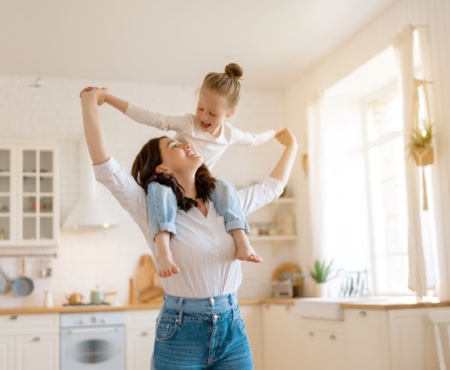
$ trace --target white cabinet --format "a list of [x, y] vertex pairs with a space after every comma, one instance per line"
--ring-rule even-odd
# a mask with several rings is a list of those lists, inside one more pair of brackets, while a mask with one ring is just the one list
[[241, 316], [244, 321], [246, 328], [246, 332], [248, 336], [250, 342], [255, 370], [263, 370], [263, 333], [262, 324], [263, 322], [261, 310], [261, 305], [240, 305]]
[[420, 309], [409, 309], [375, 310], [345, 309], [346, 355], [349, 370], [431, 370], [438, 369], [438, 365], [432, 327], [427, 317], [427, 312], [440, 308], [430, 308]]
[[127, 370], [148, 370], [150, 367], [151, 359], [153, 352], [155, 336], [156, 320], [160, 310], [153, 310], [149, 309], [145, 310], [127, 311], [126, 336], [126, 343], [127, 347], [126, 352], [126, 362]]
[[287, 370], [298, 370], [300, 364], [304, 363], [302, 359], [304, 352], [301, 346], [300, 333], [300, 328], [301, 318], [297, 314], [293, 313], [292, 306], [288, 305], [282, 305], [268, 304], [263, 306], [263, 347], [264, 351], [263, 356], [264, 370], [276, 370], [280, 369]]
[[0, 247], [57, 247], [59, 236], [59, 191], [58, 148], [55, 144], [0, 143]]
[[0, 315], [0, 370], [59, 370], [59, 314], [43, 314], [41, 315]]
[[347, 370], [345, 363], [345, 346], [344, 325], [343, 321], [310, 319], [308, 318], [302, 318], [301, 323], [301, 347], [303, 352], [302, 359], [302, 367], [309, 370]]

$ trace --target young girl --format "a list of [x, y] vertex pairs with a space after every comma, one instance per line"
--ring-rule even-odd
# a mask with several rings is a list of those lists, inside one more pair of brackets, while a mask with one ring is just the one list
[[[257, 134], [251, 134], [237, 129], [227, 121], [235, 112], [240, 99], [240, 85], [239, 80], [243, 74], [241, 67], [233, 63], [227, 65], [224, 73], [210, 73], [206, 75], [199, 93], [199, 99], [195, 115], [189, 114], [182, 116], [167, 116], [142, 109], [118, 98], [108, 94], [105, 98], [105, 102], [118, 109], [137, 122], [163, 130], [173, 130], [177, 132], [176, 140], [189, 142], [197, 154], [203, 158], [205, 164], [211, 169], [227, 148], [233, 144], [246, 145], [259, 145], [266, 142], [274, 137], [276, 133], [273, 129]], [[173, 191], [172, 176], [158, 168], [147, 188], [147, 204], [150, 217], [152, 221], [152, 232], [158, 251], [158, 272], [161, 277], [167, 277], [179, 272], [179, 268], [173, 261], [169, 246], [170, 234], [176, 235], [175, 218], [177, 207], [177, 197]], [[249, 231], [248, 227], [239, 205], [236, 189], [229, 183], [223, 180], [216, 180], [215, 189], [211, 194], [211, 199], [224, 219], [227, 231], [232, 233], [237, 249], [236, 258], [240, 260], [255, 262], [263, 261], [254, 251], [246, 235]], [[160, 200], [155, 203], [154, 199]]]

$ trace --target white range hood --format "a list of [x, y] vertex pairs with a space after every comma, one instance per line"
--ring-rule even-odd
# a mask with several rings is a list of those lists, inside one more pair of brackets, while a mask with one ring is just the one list
[[115, 225], [115, 220], [107, 210], [104, 203], [100, 201], [96, 195], [96, 182], [92, 167], [92, 163], [89, 157], [88, 151], [84, 137], [80, 141], [80, 198], [72, 210], [64, 221], [62, 227], [75, 229], [82, 228], [108, 228]]

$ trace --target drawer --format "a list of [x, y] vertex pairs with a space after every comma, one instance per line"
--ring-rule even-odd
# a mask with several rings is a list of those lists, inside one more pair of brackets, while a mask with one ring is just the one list
[[27, 333], [34, 333], [38, 334], [47, 333], [59, 333], [59, 314], [20, 314], [16, 315], [12, 314], [10, 315], [0, 315], [0, 331], [4, 334], [10, 333], [14, 334]]
[[139, 310], [135, 311], [127, 311], [126, 320], [126, 325], [127, 329], [150, 329], [155, 328], [156, 320], [159, 314], [159, 310]]

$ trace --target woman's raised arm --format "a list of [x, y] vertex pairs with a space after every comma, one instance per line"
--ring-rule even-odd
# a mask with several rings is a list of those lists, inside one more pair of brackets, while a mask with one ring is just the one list
[[98, 105], [102, 105], [108, 92], [106, 89], [87, 87], [80, 92], [81, 103], [82, 107], [84, 132], [90, 156], [94, 165], [100, 164], [105, 162], [111, 157], [106, 147], [106, 141], [103, 129], [101, 125], [100, 115]]
[[280, 181], [283, 187], [285, 187], [287, 183], [292, 170], [298, 148], [298, 145], [295, 137], [289, 129], [285, 128], [277, 133], [275, 137], [281, 144], [285, 146], [285, 149], [276, 165], [269, 176]]

